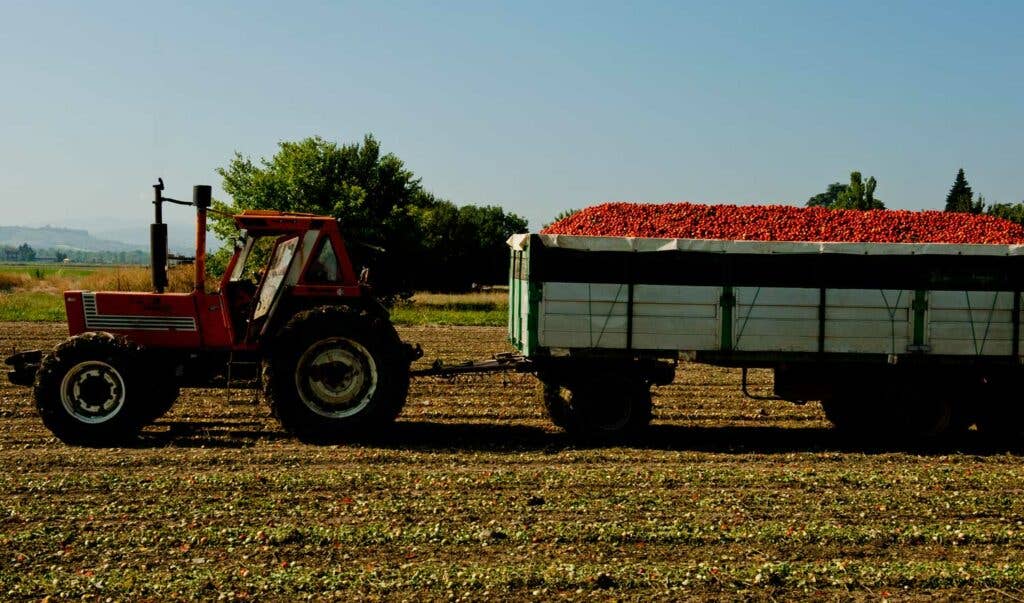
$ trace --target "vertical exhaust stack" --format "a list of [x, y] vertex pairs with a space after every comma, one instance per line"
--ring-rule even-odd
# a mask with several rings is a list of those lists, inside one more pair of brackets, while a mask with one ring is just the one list
[[162, 193], [164, 186], [162, 178], [158, 178], [158, 184], [153, 185], [154, 192], [155, 219], [150, 229], [151, 247], [151, 270], [153, 290], [157, 293], [163, 293], [167, 285], [167, 225], [162, 222]]
[[211, 206], [212, 188], [208, 185], [195, 185], [193, 192], [193, 204], [197, 209], [195, 264], [195, 291], [199, 293], [205, 293], [205, 256], [206, 250], [207, 208]]

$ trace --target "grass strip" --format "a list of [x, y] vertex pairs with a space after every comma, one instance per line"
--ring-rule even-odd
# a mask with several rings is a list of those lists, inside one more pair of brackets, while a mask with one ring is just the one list
[[[395, 324], [406, 326], [433, 325], [456, 326], [504, 326], [507, 321], [507, 309], [503, 304], [469, 303], [465, 304], [451, 303], [437, 305], [413, 303], [396, 306], [392, 311], [392, 319]], [[16, 291], [11, 293], [0, 293], [0, 321], [65, 322], [64, 304], [61, 295], [49, 292], [27, 291]]]
[[16, 291], [9, 293], [0, 293], [0, 321], [64, 322], [66, 317], [62, 295], [53, 293], [36, 291]]

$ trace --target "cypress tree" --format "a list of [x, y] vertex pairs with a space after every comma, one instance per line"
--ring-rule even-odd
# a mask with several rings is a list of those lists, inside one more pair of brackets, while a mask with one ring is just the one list
[[965, 177], [964, 171], [961, 167], [958, 172], [955, 180], [946, 199], [945, 211], [969, 213], [981, 213], [982, 210], [981, 203], [977, 204], [973, 203], [973, 192]]

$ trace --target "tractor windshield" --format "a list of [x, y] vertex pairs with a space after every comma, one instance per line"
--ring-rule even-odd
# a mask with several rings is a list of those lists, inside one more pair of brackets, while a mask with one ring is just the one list
[[235, 282], [243, 280], [247, 261], [251, 256], [252, 249], [256, 238], [250, 236], [239, 237], [236, 246], [239, 254], [231, 274], [229, 280]]
[[290, 265], [298, 243], [299, 238], [294, 236], [279, 243], [275, 248], [258, 294], [258, 302], [252, 319], [258, 319], [267, 314], [273, 302]]
[[272, 236], [257, 236], [247, 235], [237, 240], [238, 257], [229, 278], [230, 282], [250, 281], [257, 284], [261, 277], [263, 269], [278, 237]]

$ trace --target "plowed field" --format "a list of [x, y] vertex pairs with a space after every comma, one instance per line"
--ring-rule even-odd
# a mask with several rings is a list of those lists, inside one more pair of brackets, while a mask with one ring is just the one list
[[[0, 598], [297, 600], [302, 599], [703, 599], [1024, 599], [1024, 466], [1018, 450], [981, 441], [973, 435], [936, 449], [874, 449], [836, 438], [817, 406], [745, 400], [739, 393], [738, 371], [684, 365], [674, 385], [656, 389], [656, 423], [642, 440], [610, 448], [578, 448], [548, 424], [535, 401], [533, 377], [521, 375], [415, 381], [406, 409], [388, 440], [357, 446], [310, 447], [285, 436], [249, 390], [187, 390], [169, 415], [147, 430], [136, 448], [99, 450], [66, 447], [49, 436], [35, 416], [28, 390], [0, 383]], [[501, 328], [418, 327], [401, 330], [405, 339], [423, 344], [428, 360], [481, 358], [505, 349]], [[60, 324], [0, 323], [0, 349], [52, 346], [65, 334]], [[755, 389], [769, 390], [770, 374], [754, 373]]]

